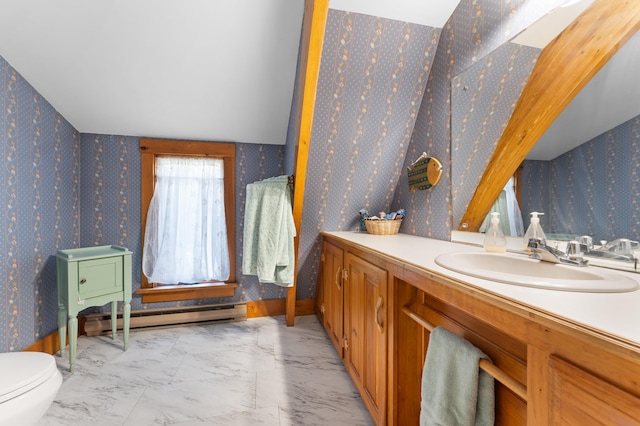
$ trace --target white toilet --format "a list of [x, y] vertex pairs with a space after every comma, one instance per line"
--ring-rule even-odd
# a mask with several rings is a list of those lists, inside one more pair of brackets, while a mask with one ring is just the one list
[[54, 399], [62, 383], [62, 377], [56, 365], [55, 358], [51, 355], [39, 352], [12, 352], [8, 353], [0, 353], [0, 425], [34, 425], [42, 418]]

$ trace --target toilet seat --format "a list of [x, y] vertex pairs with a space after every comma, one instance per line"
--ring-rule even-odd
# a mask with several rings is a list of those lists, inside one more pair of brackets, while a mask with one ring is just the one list
[[9, 353], [0, 353], [0, 376], [2, 379], [0, 382], [0, 404], [23, 394], [35, 388], [45, 382], [58, 373], [57, 365], [53, 356], [42, 352], [11, 352]]

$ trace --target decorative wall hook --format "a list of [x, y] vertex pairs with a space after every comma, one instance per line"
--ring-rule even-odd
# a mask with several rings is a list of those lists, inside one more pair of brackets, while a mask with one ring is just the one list
[[442, 174], [442, 165], [436, 158], [430, 157], [424, 152], [411, 166], [407, 168], [408, 172], [408, 181], [410, 193], [416, 190], [426, 190], [431, 188], [437, 184]]

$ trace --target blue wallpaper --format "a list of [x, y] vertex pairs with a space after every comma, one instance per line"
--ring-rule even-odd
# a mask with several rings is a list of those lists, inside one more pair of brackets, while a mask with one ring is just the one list
[[299, 250], [299, 265], [297, 298], [307, 298], [314, 294], [319, 263], [319, 230], [348, 230], [357, 227], [359, 210], [365, 208], [372, 212], [390, 209], [397, 181], [403, 170], [403, 163], [437, 43], [439, 32], [429, 27], [330, 9], [328, 14], [319, 77], [309, 155]]
[[3, 166], [1, 199], [3, 214], [0, 230], [0, 275], [1, 279], [0, 304], [0, 352], [20, 350], [57, 329], [57, 299], [55, 253], [59, 248], [76, 247], [80, 240], [79, 148], [80, 140], [79, 133], [0, 56], [0, 84], [2, 92], [2, 119], [0, 127]]
[[137, 137], [112, 136], [88, 134], [81, 134], [80, 154], [82, 159], [80, 181], [81, 215], [80, 246], [117, 245], [124, 246], [136, 253], [141, 250], [140, 231], [140, 181], [141, 177], [140, 160]]
[[529, 224], [530, 211], [542, 211], [541, 223], [546, 233], [581, 235], [591, 235], [595, 241], [625, 238], [640, 241], [640, 139], [640, 115], [550, 161], [525, 161], [523, 172], [523, 194], [522, 209], [525, 225]]
[[451, 108], [452, 113], [451, 122], [451, 156], [456, 160], [451, 162], [452, 199], [453, 213], [453, 227], [457, 229], [464, 214], [494, 150], [511, 116], [512, 112], [539, 54], [538, 49], [510, 43], [506, 43], [501, 46], [452, 79]]
[[[486, 1], [462, 0], [443, 29], [427, 85], [405, 161], [405, 168], [424, 152], [441, 160], [444, 170], [438, 185], [429, 191], [408, 192], [406, 173], [402, 175], [395, 193], [393, 209], [404, 207], [407, 211], [407, 220], [402, 224], [401, 232], [439, 239], [449, 239], [453, 224], [454, 207], [459, 208], [456, 200], [461, 192], [472, 194], [477, 185], [477, 178], [486, 166], [496, 141], [482, 134], [485, 121], [496, 96], [509, 96], [508, 91], [521, 90], [522, 72], [530, 67], [531, 52], [524, 52], [523, 57], [513, 61], [514, 68], [509, 67], [510, 53], [496, 51], [500, 46], [550, 10], [558, 1], [546, 0], [533, 2], [524, 0], [506, 1]], [[451, 128], [451, 83], [461, 74], [474, 72], [469, 67], [478, 63], [487, 77], [487, 93], [475, 107], [479, 121], [465, 123], [466, 140], [459, 140], [460, 131]], [[461, 160], [470, 173], [466, 179], [453, 181], [452, 164], [458, 167]], [[503, 107], [509, 111], [514, 107], [508, 102], [502, 102], [499, 110], [493, 110], [494, 114], [506, 116]], [[500, 88], [501, 80], [512, 72], [520, 74]], [[492, 124], [495, 138], [500, 135], [502, 123]], [[502, 72], [486, 72], [494, 65], [499, 65]], [[479, 93], [482, 87], [468, 84], [472, 92]], [[470, 113], [468, 109], [456, 111], [462, 115]], [[455, 131], [456, 142], [452, 146], [452, 131]], [[460, 157], [459, 152], [469, 152]], [[475, 139], [482, 135], [481, 141]]]
[[[371, 211], [406, 209], [407, 215], [399, 232], [446, 240], [450, 238], [453, 212], [451, 170], [451, 79], [484, 58], [524, 28], [548, 12], [557, 1], [545, 0], [536, 2], [491, 0], [487, 1], [462, 0], [442, 31], [418, 25], [330, 9], [326, 28], [311, 139], [299, 255], [298, 299], [314, 293], [319, 265], [320, 247], [319, 232], [323, 230], [348, 230], [356, 227], [358, 209], [365, 207]], [[424, 152], [442, 161], [444, 169], [440, 183], [431, 190], [409, 193], [405, 169]], [[520, 92], [524, 73], [531, 65], [529, 51], [520, 58], [505, 58], [498, 53], [499, 63], [506, 65], [500, 75], [492, 74], [492, 90], [500, 84], [500, 79], [512, 72], [509, 63], [517, 64], [514, 89], [508, 81], [506, 93]], [[455, 183], [473, 192], [478, 182], [471, 181]], [[488, 157], [477, 156], [480, 163], [471, 168], [476, 171], [487, 163]], [[496, 141], [482, 141], [490, 145], [485, 151], [489, 154]], [[488, 104], [478, 104], [478, 110], [486, 110]], [[493, 60], [487, 59], [485, 63], [491, 66]]]

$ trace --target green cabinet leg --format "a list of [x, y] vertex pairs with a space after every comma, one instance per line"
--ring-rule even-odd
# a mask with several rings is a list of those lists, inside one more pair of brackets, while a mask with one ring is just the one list
[[129, 333], [130, 321], [130, 317], [131, 307], [129, 302], [125, 301], [123, 305], [123, 332], [124, 348], [125, 352], [128, 348]]
[[117, 330], [117, 301], [113, 301], [112, 303], [111, 301], [111, 316], [112, 336], [112, 340], [116, 338]]
[[58, 314], [58, 329], [60, 345], [60, 356], [63, 356], [65, 351], [66, 345], [67, 323], [67, 309], [63, 305], [59, 305]]
[[69, 346], [70, 368], [70, 372], [74, 371], [76, 356], [77, 341], [78, 331], [78, 321], [76, 316], [71, 316], [68, 321], [69, 339]]

